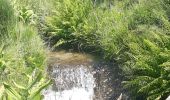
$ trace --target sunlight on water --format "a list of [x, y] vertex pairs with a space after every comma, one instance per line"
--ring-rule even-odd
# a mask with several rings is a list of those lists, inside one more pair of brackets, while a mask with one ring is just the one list
[[[82, 66], [79, 66], [61, 69], [57, 67], [53, 69], [52, 74], [53, 79], [54, 77], [55, 83], [53, 87], [52, 86], [48, 89], [44, 91], [44, 100], [93, 100], [94, 94], [94, 90], [93, 90], [95, 86], [94, 81], [93, 75], [91, 73], [87, 68], [87, 66], [86, 66], [80, 65]], [[55, 85], [55, 89], [54, 87]]]

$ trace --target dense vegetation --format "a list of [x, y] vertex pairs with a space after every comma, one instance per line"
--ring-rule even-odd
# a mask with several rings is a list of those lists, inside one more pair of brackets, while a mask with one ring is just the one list
[[24, 4], [23, 0], [22, 0], [22, 4], [19, 0], [12, 1], [14, 0], [8, 1], [10, 0], [0, 0], [0, 100], [38, 100], [42, 97], [40, 93], [42, 89], [46, 87], [51, 82], [47, 80], [46, 80], [45, 76], [44, 71], [46, 64], [45, 59], [46, 61], [46, 55], [43, 42], [38, 34], [35, 16], [36, 15], [34, 9], [29, 9], [29, 7], [24, 6]]
[[107, 61], [115, 61], [121, 70], [125, 80], [122, 83], [126, 89], [129, 89], [131, 99], [138, 100], [165, 100], [170, 94], [170, 19], [170, 0], [49, 0], [45, 1], [39, 0], [0, 0], [0, 100], [41, 100], [42, 98], [40, 93], [43, 88], [50, 84], [50, 80], [47, 79], [44, 73], [46, 64], [46, 51], [44, 47], [44, 43], [40, 35], [44, 35], [43, 40], [50, 40], [50, 43], [53, 48], [61, 48], [92, 52], [101, 56]]
[[71, 48], [79, 50], [85, 50], [92, 51], [98, 54], [98, 53], [107, 60], [116, 61], [119, 67], [123, 71], [122, 75], [124, 75], [125, 79], [123, 83], [125, 87], [130, 90], [132, 99], [139, 100], [153, 100], [157, 99], [158, 100], [167, 98], [170, 93], [170, 35], [170, 24], [169, 20], [170, 14], [169, 10], [170, 8], [170, 0], [107, 0], [101, 1], [83, 0], [54, 0], [54, 7], [51, 16], [47, 17], [45, 32], [46, 30], [45, 36], [51, 39], [52, 44], [53, 48], [58, 47]]

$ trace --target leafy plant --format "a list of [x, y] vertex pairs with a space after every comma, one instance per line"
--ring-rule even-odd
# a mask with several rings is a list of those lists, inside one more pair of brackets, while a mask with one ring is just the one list
[[[41, 90], [48, 86], [51, 82], [49, 79], [48, 81], [44, 79], [41, 72], [32, 72], [34, 73], [30, 76], [31, 75], [27, 75], [28, 79], [29, 78], [28, 82], [25, 86], [17, 84], [14, 80], [13, 82], [14, 86], [12, 86], [4, 82], [0, 89], [1, 90], [0, 97], [1, 100], [8, 100], [6, 99], [11, 100], [40, 100], [42, 99]], [[38, 73], [35, 75], [33, 74]]]
[[24, 23], [31, 24], [35, 24], [36, 15], [34, 14], [33, 10], [28, 9], [24, 7], [19, 11], [19, 17], [20, 21], [23, 21]]
[[[124, 71], [128, 77], [129, 81], [123, 82], [127, 85], [124, 86], [127, 87], [132, 90], [131, 91], [132, 95], [134, 98], [132, 99], [137, 99], [141, 100], [145, 99], [150, 100], [156, 99], [157, 100], [163, 100], [167, 98], [169, 94], [169, 88], [168, 90], [169, 84], [169, 70], [168, 65], [170, 57], [169, 54], [169, 42], [170, 37], [162, 33], [162, 31], [152, 27], [153, 28], [148, 28], [149, 31], [143, 31], [143, 35], [142, 33], [140, 37], [134, 35], [135, 39], [128, 42], [129, 51], [127, 52], [128, 51], [125, 52], [129, 57], [127, 61], [125, 62], [124, 66], [128, 66], [131, 70], [131, 73]], [[151, 35], [152, 37], [148, 36]]]
[[77, 44], [78, 40], [77, 39], [83, 35], [81, 32], [86, 22], [86, 19], [88, 15], [92, 8], [92, 2], [89, 0], [65, 0], [61, 1], [59, 0], [55, 0], [54, 3], [55, 5], [54, 10], [52, 16], [49, 16], [47, 19], [47, 24], [48, 26], [46, 32], [47, 30], [47, 36], [52, 37], [52, 39], [54, 42], [54, 44], [57, 44], [58, 41], [64, 40], [66, 42], [63, 42], [63, 43]]

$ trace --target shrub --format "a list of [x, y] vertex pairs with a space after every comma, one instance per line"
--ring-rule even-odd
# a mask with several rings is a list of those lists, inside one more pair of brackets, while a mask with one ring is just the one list
[[129, 42], [128, 45], [130, 51], [126, 52], [127, 54], [127, 56], [131, 57], [125, 62], [125, 66], [128, 66], [131, 70], [132, 73], [130, 74], [127, 72], [129, 74], [128, 76], [130, 80], [126, 82], [125, 82], [127, 87], [129, 87], [131, 89], [132, 95], [135, 94], [134, 97], [141, 100], [146, 99], [150, 100], [157, 99], [166, 99], [168, 96], [169, 92], [170, 92], [168, 88], [169, 86], [169, 74], [168, 65], [167, 65], [169, 62], [169, 37], [164, 34], [162, 34], [162, 31], [157, 29], [157, 27], [154, 28], [148, 28], [148, 31], [144, 31], [146, 32], [145, 34], [143, 33], [141, 37], [135, 36], [137, 39], [134, 40]]
[[[63, 43], [76, 44], [76, 42], [78, 42], [78, 38], [82, 38], [80, 37], [83, 36], [82, 31], [84, 31], [83, 28], [84, 28], [86, 23], [87, 17], [92, 8], [92, 2], [89, 1], [91, 0], [67, 0], [59, 1], [61, 0], [57, 0], [53, 2], [55, 3], [55, 9], [53, 12], [52, 16], [48, 17], [47, 22], [48, 28], [46, 34], [48, 36], [53, 38], [51, 39], [55, 42], [54, 43], [56, 46], [62, 42], [58, 43], [56, 42], [61, 41], [63, 41]], [[83, 42], [83, 40], [79, 40], [79, 41]]]

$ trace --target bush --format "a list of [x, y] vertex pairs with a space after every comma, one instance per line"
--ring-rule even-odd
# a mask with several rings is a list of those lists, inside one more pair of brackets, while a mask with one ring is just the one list
[[[62, 43], [77, 44], [76, 42], [80, 41], [83, 42], [83, 40], [77, 40], [83, 36], [82, 31], [84, 31], [83, 28], [84, 28], [86, 23], [87, 17], [92, 9], [92, 2], [89, 1], [91, 0], [83, 0], [83, 3], [82, 0], [67, 0], [59, 1], [61, 0], [57, 0], [55, 1], [54, 2], [55, 5], [54, 10], [52, 16], [48, 17], [47, 22], [48, 28], [46, 34], [48, 36], [52, 38], [53, 44], [57, 45], [56, 46]], [[59, 41], [61, 42], [58, 42]]]
[[145, 30], [140, 38], [137, 36], [133, 36], [137, 38], [133, 40], [128, 42], [129, 51], [125, 52], [128, 57], [129, 55], [129, 60], [126, 61], [124, 65], [125, 66], [131, 69], [131, 75], [128, 71], [123, 71], [127, 73], [129, 81], [125, 82], [126, 83], [126, 87], [130, 87], [128, 88], [131, 89], [132, 95], [134, 95], [135, 99], [139, 99], [141, 100], [146, 99], [151, 100], [155, 99], [159, 99], [163, 100], [167, 98], [170, 92], [168, 88], [169, 86], [169, 72], [168, 68], [169, 58], [169, 43], [170, 43], [169, 39], [170, 39], [167, 35], [163, 34], [162, 30], [159, 30], [158, 27], [149, 27], [151, 28], [147, 28], [146, 27], [147, 31]]

